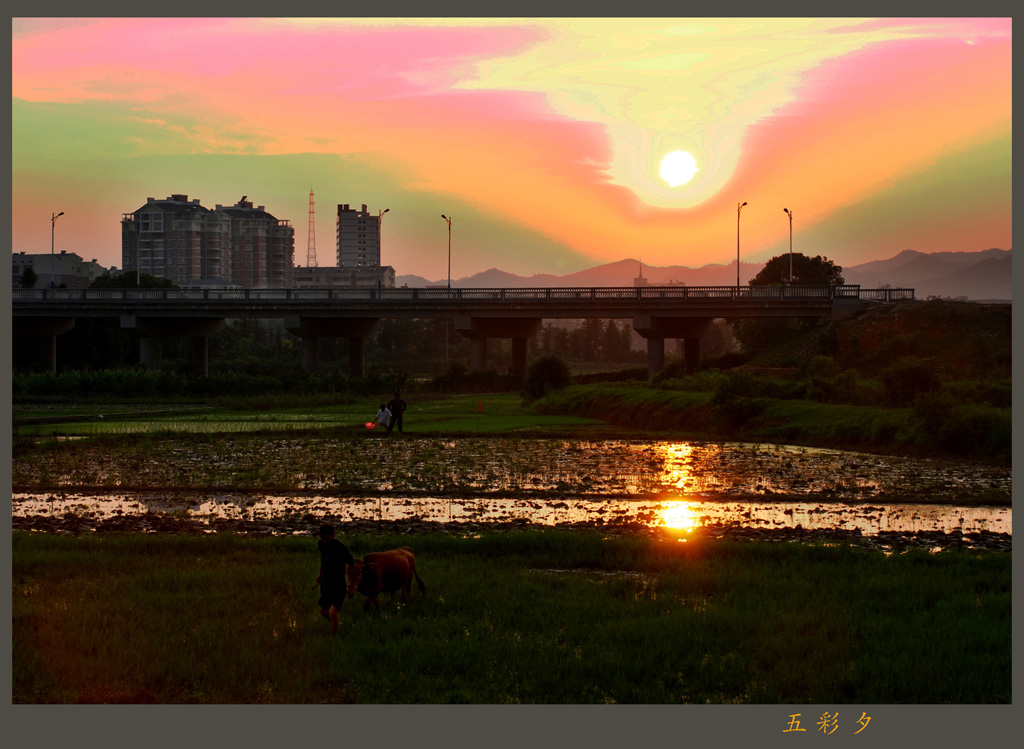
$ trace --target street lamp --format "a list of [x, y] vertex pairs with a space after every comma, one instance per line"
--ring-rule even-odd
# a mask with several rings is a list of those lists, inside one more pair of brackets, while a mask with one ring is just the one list
[[739, 292], [740, 284], [740, 214], [742, 207], [746, 206], [748, 202], [744, 202], [741, 204], [738, 203], [737, 210], [737, 292]]
[[793, 213], [787, 208], [783, 208], [784, 212], [789, 215], [790, 237], [790, 245], [789, 258], [790, 262], [789, 283], [791, 286], [793, 283], [793, 265], [792, 242], [792, 227]]
[[64, 215], [63, 211], [51, 216], [51, 282], [50, 287], [55, 288], [55, 279], [54, 275], [55, 271], [54, 244], [54, 229], [56, 220], [59, 216]]
[[[449, 291], [451, 286], [451, 272], [450, 268], [451, 250], [451, 219], [442, 213], [442, 218], [447, 222], [448, 226], [448, 280], [447, 284]], [[445, 347], [446, 367], [449, 366], [449, 357], [448, 334], [447, 317], [445, 320]]]
[[377, 253], [378, 257], [378, 290], [380, 290], [382, 286], [380, 254], [381, 242], [381, 228], [382, 216], [391, 209], [386, 209], [379, 211], [378, 218], [378, 236], [377, 240], [378, 244], [378, 249]]
[[443, 214], [442, 213], [442, 218], [447, 222], [448, 226], [448, 287], [450, 290], [451, 284], [451, 271], [450, 267], [451, 253], [451, 219]]

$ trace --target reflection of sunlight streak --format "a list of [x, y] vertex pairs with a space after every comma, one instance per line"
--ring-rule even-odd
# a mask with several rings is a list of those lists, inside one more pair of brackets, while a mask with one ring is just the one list
[[663, 463], [665, 472], [664, 483], [679, 489], [684, 489], [691, 479], [690, 470], [690, 460], [694, 445], [687, 443], [663, 444]]
[[698, 520], [693, 503], [685, 501], [669, 501], [663, 503], [663, 507], [658, 511], [661, 524], [671, 529], [689, 531], [695, 528], [698, 524]]

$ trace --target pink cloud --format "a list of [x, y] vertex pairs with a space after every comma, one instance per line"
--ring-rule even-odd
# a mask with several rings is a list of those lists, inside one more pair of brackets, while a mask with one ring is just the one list
[[347, 99], [362, 100], [420, 95], [444, 89], [475, 74], [472, 64], [484, 58], [511, 55], [543, 39], [547, 33], [536, 27], [466, 28], [363, 27], [343, 29], [331, 26], [298, 28], [278, 22], [247, 19], [113, 19], [80, 27], [61, 27], [14, 40], [12, 62], [15, 97], [48, 101], [54, 77], [62, 81], [69, 96], [79, 98], [86, 90], [97, 98], [130, 98], [133, 94], [131, 83], [143, 87], [148, 76], [169, 76], [168, 82], [186, 90], [209, 90], [228, 81], [234, 86], [278, 94], [332, 93]]
[[975, 36], [1008, 37], [1012, 36], [1012, 18], [881, 18], [839, 29], [834, 29], [832, 33], [840, 33], [847, 31], [860, 33], [874, 31], [890, 31], [906, 28], [914, 35], [961, 37], [966, 35]]

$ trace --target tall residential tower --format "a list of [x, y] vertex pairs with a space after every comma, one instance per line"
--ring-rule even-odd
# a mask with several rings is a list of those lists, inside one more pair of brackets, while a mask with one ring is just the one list
[[289, 287], [293, 282], [294, 230], [286, 220], [278, 220], [261, 206], [254, 208], [245, 195], [235, 206], [217, 206], [214, 210], [201, 206], [198, 199], [189, 200], [187, 195], [176, 194], [162, 200], [147, 197], [147, 203], [132, 213], [122, 214], [122, 266], [125, 271], [135, 270], [171, 280], [180, 285], [227, 284], [249, 287]]

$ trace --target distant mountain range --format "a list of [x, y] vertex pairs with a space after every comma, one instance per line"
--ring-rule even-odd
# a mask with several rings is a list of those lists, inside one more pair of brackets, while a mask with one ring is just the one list
[[[990, 249], [976, 252], [950, 252], [928, 253], [906, 250], [891, 258], [842, 268], [845, 282], [868, 288], [915, 288], [915, 296], [921, 300], [929, 296], [964, 297], [973, 300], [1012, 300], [1011, 250]], [[564, 275], [540, 274], [524, 277], [494, 268], [452, 282], [452, 287], [471, 288], [521, 288], [631, 286], [639, 274], [650, 284], [682, 283], [691, 286], [711, 286], [736, 285], [736, 266], [711, 264], [696, 268], [681, 266], [660, 267], [643, 265], [636, 259], [627, 259]], [[447, 281], [433, 282], [416, 275], [400, 275], [395, 284], [412, 288], [443, 285]], [[762, 263], [741, 263], [740, 283], [745, 284], [764, 267]]]

